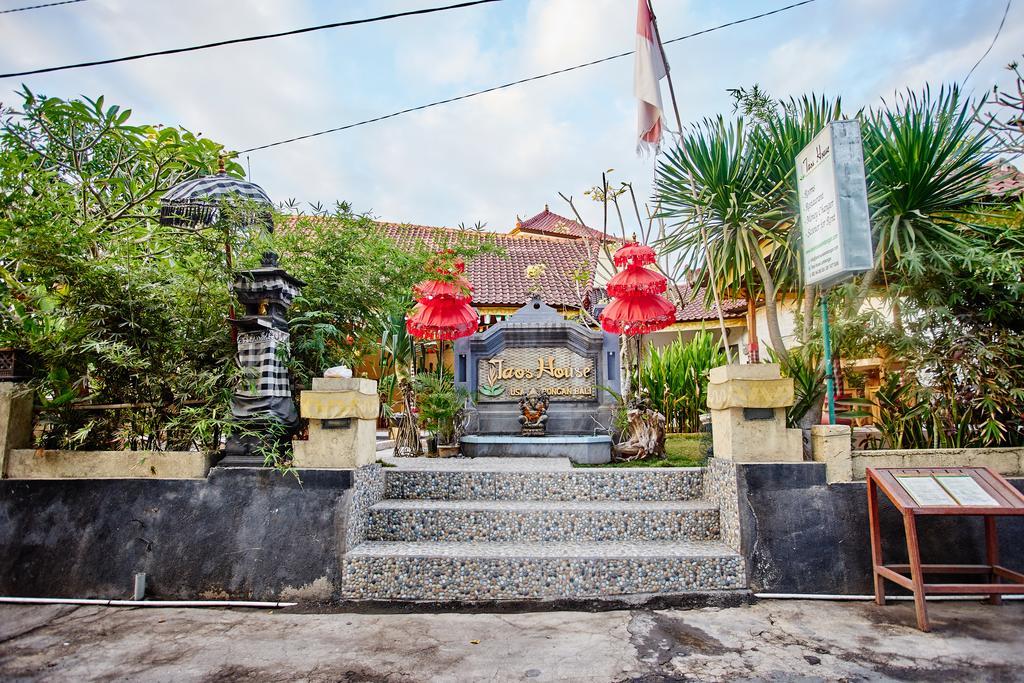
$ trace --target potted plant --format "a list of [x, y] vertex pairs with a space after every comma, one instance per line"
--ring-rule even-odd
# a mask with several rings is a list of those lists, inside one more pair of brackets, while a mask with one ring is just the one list
[[468, 394], [463, 390], [455, 388], [453, 378], [450, 374], [438, 375], [432, 373], [420, 375], [416, 377], [417, 401], [421, 423], [435, 437], [438, 457], [451, 457], [459, 454], [459, 441], [465, 404]]

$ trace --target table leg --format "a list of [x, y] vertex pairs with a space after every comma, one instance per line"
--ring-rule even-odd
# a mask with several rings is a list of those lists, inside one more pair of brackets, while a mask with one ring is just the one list
[[[985, 519], [986, 558], [987, 564], [993, 567], [998, 564], [998, 539], [996, 525], [996, 518], [991, 515], [986, 515]], [[993, 605], [1002, 605], [1002, 598], [1000, 594], [991, 594], [986, 602]], [[1000, 577], [993, 572], [990, 573], [990, 582], [995, 583], [1000, 583]]]
[[877, 605], [884, 606], [886, 602], [884, 580], [877, 570], [883, 563], [883, 559], [878, 504], [878, 498], [877, 483], [870, 477], [867, 486], [869, 526], [872, 560], [872, 573], [874, 585], [875, 601]]
[[926, 599], [924, 588], [924, 579], [921, 566], [920, 552], [915, 517], [911, 511], [905, 511], [903, 515], [911, 573], [917, 622], [919, 629], [926, 632], [930, 631], [930, 627], [927, 614]]

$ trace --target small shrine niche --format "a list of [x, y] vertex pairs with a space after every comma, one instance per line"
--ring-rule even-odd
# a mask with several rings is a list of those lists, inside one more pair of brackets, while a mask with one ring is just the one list
[[521, 432], [523, 436], [544, 436], [546, 432], [546, 424], [548, 420], [547, 411], [550, 404], [550, 398], [546, 392], [531, 389], [527, 395], [520, 399], [519, 404], [521, 414], [519, 421], [522, 427]]

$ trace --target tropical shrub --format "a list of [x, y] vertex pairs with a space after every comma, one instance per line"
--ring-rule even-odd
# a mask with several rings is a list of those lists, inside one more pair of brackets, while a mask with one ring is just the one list
[[826, 375], [821, 356], [821, 347], [814, 345], [805, 345], [792, 350], [785, 360], [778, 359], [770, 348], [769, 355], [773, 363], [779, 363], [782, 376], [793, 378], [794, 390], [794, 404], [787, 409], [787, 426], [795, 428], [807, 429], [820, 422], [824, 400], [826, 399]]
[[1024, 401], [1024, 337], [1017, 333], [1002, 331], [990, 331], [986, 334], [941, 336], [934, 338], [930, 347], [913, 357], [909, 364], [917, 372], [888, 375], [874, 397], [881, 413], [876, 425], [891, 448], [955, 448], [1024, 445], [1024, 412], [1020, 409]]
[[[917, 379], [948, 424], [971, 423], [953, 434], [927, 433], [931, 442], [1009, 443], [1016, 440], [1013, 414], [1006, 412], [1022, 384], [1014, 370], [1020, 363], [1018, 352], [1024, 296], [1024, 241], [1020, 224], [1022, 203], [1001, 207], [994, 218], [986, 188], [995, 154], [989, 130], [975, 124], [979, 103], [964, 98], [956, 86], [901, 93], [894, 101], [856, 114], [862, 125], [875, 267], [851, 286], [834, 288], [829, 300], [838, 344], [870, 352], [872, 346], [894, 350], [923, 369]], [[707, 120], [692, 127], [659, 163], [655, 197], [672, 226], [663, 244], [695, 271], [700, 285], [716, 279], [727, 293], [764, 297], [768, 332], [774, 356], [796, 383], [799, 402], [788, 415], [792, 425], [815, 422], [820, 406], [824, 373], [820, 344], [815, 348], [815, 313], [822, 290], [803, 283], [794, 157], [827, 122], [844, 117], [839, 101], [813, 96], [776, 102], [758, 88], [732, 90], [744, 118]], [[801, 337], [804, 349], [797, 353], [783, 346], [774, 304], [777, 293], [786, 291], [802, 294]], [[882, 293], [890, 311], [884, 326], [865, 317], [864, 299]], [[984, 351], [949, 355], [958, 335], [983, 344]], [[929, 355], [937, 346], [948, 352], [944, 357]], [[975, 367], [972, 359], [986, 359], [985, 369]]]
[[709, 372], [711, 368], [725, 364], [726, 358], [721, 346], [710, 332], [700, 330], [689, 342], [684, 342], [681, 337], [662, 349], [650, 349], [643, 359], [634, 385], [648, 396], [653, 408], [666, 417], [666, 430], [670, 432], [700, 432], [700, 414], [707, 411], [706, 398]]
[[[274, 236], [242, 228], [227, 210], [215, 225], [185, 228], [159, 224], [159, 196], [177, 183], [216, 171], [219, 157], [229, 156], [220, 144], [180, 128], [134, 124], [130, 111], [105, 104], [103, 98], [71, 100], [38, 96], [25, 89], [19, 109], [0, 112], [0, 344], [30, 351], [37, 371], [30, 384], [40, 411], [41, 445], [52, 448], [109, 449], [217, 449], [232, 426], [229, 405], [237, 374], [231, 330], [227, 320], [232, 304], [230, 285], [237, 270], [256, 266], [264, 249], [279, 252], [282, 266], [307, 283], [292, 308], [291, 371], [299, 386], [339, 361], [352, 365], [360, 356], [378, 350], [377, 321], [388, 314], [402, 314], [411, 285], [421, 278], [430, 252], [424, 245], [396, 245], [374, 222], [343, 204], [329, 215], [279, 216]], [[241, 177], [243, 167], [227, 158], [225, 172]], [[479, 237], [463, 253], [481, 250]]]
[[456, 443], [460, 434], [465, 405], [468, 398], [468, 393], [455, 387], [453, 375], [447, 372], [440, 373], [421, 373], [415, 378], [420, 424], [436, 436], [438, 445], [444, 445]]

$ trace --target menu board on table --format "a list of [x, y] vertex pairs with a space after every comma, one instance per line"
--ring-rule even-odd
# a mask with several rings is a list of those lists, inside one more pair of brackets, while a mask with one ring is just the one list
[[982, 488], [975, 479], [967, 475], [936, 475], [935, 479], [956, 501], [961, 506], [999, 507], [1001, 504]]
[[922, 476], [895, 476], [896, 480], [911, 497], [921, 506], [958, 506], [957, 501], [930, 475]]

